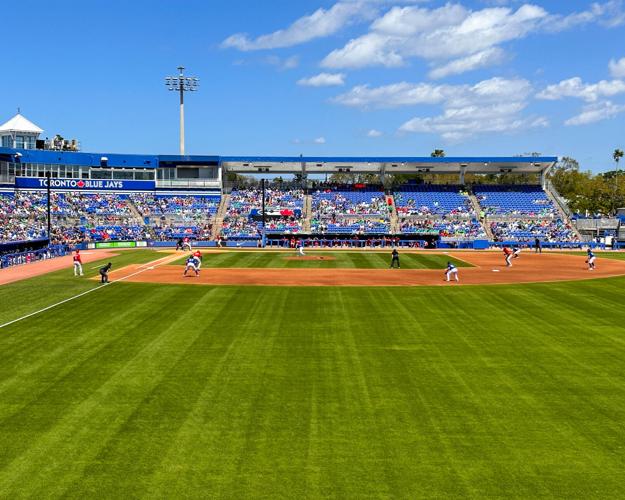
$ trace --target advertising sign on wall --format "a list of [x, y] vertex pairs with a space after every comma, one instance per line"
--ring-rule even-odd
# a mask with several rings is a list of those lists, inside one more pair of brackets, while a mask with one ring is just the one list
[[[103, 180], [91, 179], [52, 179], [51, 181], [51, 188], [62, 190], [78, 190], [117, 191], [128, 190], [147, 191], [155, 189], [155, 181], [116, 180], [102, 179]], [[40, 178], [16, 177], [15, 182], [16, 189], [47, 189], [47, 179]]]

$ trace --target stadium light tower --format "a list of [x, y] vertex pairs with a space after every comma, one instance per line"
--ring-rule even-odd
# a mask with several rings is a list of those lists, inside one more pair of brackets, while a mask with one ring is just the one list
[[184, 76], [183, 72], [185, 68], [181, 66], [177, 68], [180, 73], [176, 76], [169, 76], [165, 78], [166, 85], [169, 91], [178, 91], [180, 98], [180, 155], [185, 155], [184, 108], [184, 93], [188, 91], [191, 92], [197, 91], [199, 86], [199, 79], [195, 77], [188, 77]]

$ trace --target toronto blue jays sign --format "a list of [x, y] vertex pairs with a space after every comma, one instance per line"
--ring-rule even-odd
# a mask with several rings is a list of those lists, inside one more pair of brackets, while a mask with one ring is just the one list
[[[133, 190], [140, 191], [155, 190], [155, 181], [149, 181], [114, 180], [76, 179], [57, 179], [53, 178], [50, 182], [51, 189], [67, 190], [111, 191], [129, 191]], [[47, 189], [47, 179], [43, 178], [36, 178], [16, 177], [16, 188], [21, 189]]]

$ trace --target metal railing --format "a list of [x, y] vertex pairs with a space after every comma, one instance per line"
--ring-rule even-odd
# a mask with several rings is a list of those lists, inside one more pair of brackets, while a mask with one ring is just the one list
[[188, 188], [197, 189], [201, 188], [220, 189], [221, 186], [219, 180], [215, 179], [210, 180], [200, 179], [169, 179], [171, 180], [156, 179], [156, 188]]

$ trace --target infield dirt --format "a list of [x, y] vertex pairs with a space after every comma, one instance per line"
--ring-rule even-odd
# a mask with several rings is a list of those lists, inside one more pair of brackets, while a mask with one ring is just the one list
[[[460, 269], [460, 283], [445, 281], [444, 270], [384, 269], [334, 269], [234, 268], [222, 269], [218, 268], [202, 269], [200, 277], [184, 277], [181, 266], [173, 265], [164, 265], [129, 278], [124, 281], [171, 284], [226, 285], [294, 286], [395, 286], [442, 285], [446, 286], [523, 283], [569, 281], [620, 276], [625, 275], [625, 261], [598, 258], [596, 271], [588, 271], [584, 256], [552, 253], [535, 254], [529, 253], [521, 254], [520, 258], [514, 259], [512, 267], [506, 267], [502, 254], [495, 252], [448, 252], [448, 256], [471, 263], [474, 267]], [[112, 280], [131, 274], [140, 267], [132, 265], [111, 273]]]

